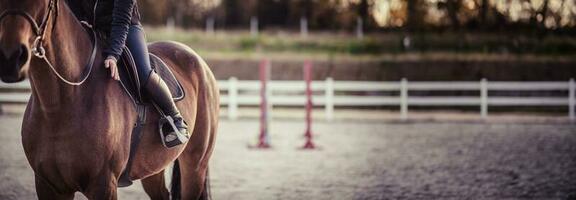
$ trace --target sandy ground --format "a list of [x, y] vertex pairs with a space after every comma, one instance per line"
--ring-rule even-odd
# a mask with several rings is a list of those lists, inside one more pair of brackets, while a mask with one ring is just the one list
[[[486, 122], [410, 122], [406, 123], [390, 122], [385, 123], [353, 121], [318, 122], [314, 124], [315, 142], [321, 149], [308, 151], [297, 149], [305, 142], [301, 136], [304, 130], [303, 120], [286, 119], [273, 121], [270, 131], [273, 148], [268, 150], [254, 150], [246, 147], [255, 142], [259, 122], [251, 118], [235, 121], [223, 120], [220, 127], [216, 150], [211, 163], [211, 177], [212, 195], [214, 199], [576, 199], [576, 126], [567, 123], [531, 122], [508, 122], [504, 123]], [[19, 132], [22, 114], [17, 112], [0, 115], [0, 199], [36, 199], [32, 172], [23, 153]], [[139, 184], [119, 190], [120, 199], [148, 199]], [[80, 194], [76, 199], [84, 199]]]

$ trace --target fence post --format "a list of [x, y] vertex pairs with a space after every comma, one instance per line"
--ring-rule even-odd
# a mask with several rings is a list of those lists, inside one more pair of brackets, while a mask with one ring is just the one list
[[166, 23], [166, 27], [167, 31], [171, 34], [174, 32], [175, 26], [175, 22], [174, 18], [171, 17], [167, 19]]
[[255, 17], [251, 17], [250, 24], [250, 32], [252, 37], [257, 37], [258, 35], [259, 28], [258, 27], [258, 19]]
[[213, 17], [208, 17], [206, 20], [206, 33], [211, 35], [214, 34], [214, 30], [215, 20]]
[[357, 39], [363, 39], [364, 35], [363, 21], [361, 17], [357, 17], [357, 18], [356, 22], [357, 20], [356, 33]]
[[482, 119], [486, 119], [488, 114], [488, 89], [487, 80], [484, 78], [482, 78], [480, 84], [480, 91], [481, 113], [481, 117]]
[[238, 116], [238, 82], [236, 77], [230, 77], [229, 79], [228, 98], [229, 96], [228, 107], [228, 118], [231, 120], [236, 120]]
[[300, 34], [302, 38], [307, 38], [308, 34], [308, 22], [306, 17], [301, 17], [300, 22]]
[[401, 101], [401, 120], [406, 120], [408, 117], [408, 85], [407, 80], [406, 78], [402, 78], [401, 83], [400, 99]]
[[573, 123], [576, 119], [575, 113], [576, 99], [576, 86], [573, 78], [571, 78], [569, 82], [569, 118]]
[[331, 77], [327, 77], [325, 81], [325, 116], [327, 121], [332, 121], [334, 117], [333, 115], [334, 109], [334, 101], [333, 103], [334, 97], [334, 82], [332, 78]]

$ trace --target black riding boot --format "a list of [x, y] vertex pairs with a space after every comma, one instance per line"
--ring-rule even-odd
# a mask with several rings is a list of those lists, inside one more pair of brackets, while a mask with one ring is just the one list
[[[164, 143], [168, 148], [173, 147], [185, 143], [189, 139], [188, 128], [181, 115], [173, 100], [170, 90], [166, 84], [159, 75], [154, 72], [152, 72], [149, 77], [147, 83], [145, 83], [144, 88], [145, 91], [148, 95], [158, 106], [164, 114], [172, 118], [174, 127], [178, 130], [174, 130], [174, 128], [169, 128], [164, 134]], [[168, 125], [171, 126], [172, 124]]]

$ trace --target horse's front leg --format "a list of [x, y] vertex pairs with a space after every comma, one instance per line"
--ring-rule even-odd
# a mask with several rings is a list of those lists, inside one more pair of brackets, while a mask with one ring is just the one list
[[74, 192], [72, 191], [55, 191], [55, 188], [48, 183], [36, 174], [35, 179], [36, 192], [39, 200], [52, 200], [56, 199], [61, 200], [72, 200], [74, 197]]
[[98, 179], [91, 181], [91, 182], [83, 193], [88, 199], [93, 200], [117, 200], [117, 178], [111, 173], [107, 173], [107, 174], [95, 177]]

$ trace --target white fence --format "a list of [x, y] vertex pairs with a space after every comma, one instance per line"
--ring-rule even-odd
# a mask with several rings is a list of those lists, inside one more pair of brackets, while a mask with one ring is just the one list
[[[334, 108], [340, 106], [368, 107], [373, 106], [399, 106], [401, 119], [408, 119], [409, 106], [461, 106], [478, 107], [480, 116], [485, 119], [488, 115], [489, 107], [508, 106], [568, 106], [568, 117], [572, 120], [576, 120], [575, 112], [576, 98], [576, 86], [574, 79], [564, 82], [491, 82], [484, 80], [476, 82], [409, 82], [405, 79], [398, 82], [335, 81], [329, 78], [324, 81], [312, 81], [313, 100], [314, 106], [324, 106], [326, 119], [331, 121], [334, 117]], [[234, 77], [227, 80], [219, 81], [220, 90], [226, 92], [221, 95], [221, 104], [227, 106], [228, 117], [235, 120], [239, 115], [238, 106], [256, 106], [260, 104], [260, 81], [254, 80], [238, 80]], [[305, 106], [305, 81], [270, 81], [269, 86], [269, 106]], [[28, 101], [30, 87], [28, 82], [13, 84], [0, 83], [0, 103], [24, 103]], [[489, 96], [490, 91], [507, 91], [511, 92], [536, 91], [553, 91], [566, 92], [566, 96], [510, 96]], [[474, 96], [410, 96], [409, 91], [475, 91], [480, 95]], [[354, 93], [364, 93], [361, 95], [354, 95]], [[7, 94], [7, 90], [13, 91]]]
[[[409, 106], [473, 106], [478, 107], [482, 118], [487, 118], [489, 107], [504, 106], [567, 106], [569, 111], [568, 116], [571, 120], [575, 120], [575, 101], [576, 86], [573, 79], [565, 82], [489, 82], [485, 80], [474, 82], [409, 82], [405, 79], [399, 82], [336, 81], [329, 78], [324, 81], [312, 81], [313, 100], [314, 106], [324, 106], [326, 120], [332, 120], [334, 116], [334, 109], [338, 106], [353, 106], [357, 107], [376, 106], [399, 106], [401, 119], [407, 119]], [[228, 118], [233, 119], [238, 118], [238, 106], [254, 106], [259, 105], [260, 101], [259, 91], [261, 86], [259, 81], [240, 81], [235, 78], [231, 78], [226, 81], [219, 81], [220, 89], [228, 93], [221, 96], [221, 104], [228, 106]], [[268, 88], [270, 89], [269, 103], [273, 106], [304, 106], [306, 100], [304, 95], [305, 85], [304, 81], [271, 81]], [[554, 91], [567, 92], [567, 96], [537, 96], [521, 97], [499, 96], [489, 96], [489, 91], [508, 91], [512, 92], [533, 91]], [[479, 96], [409, 96], [409, 91], [477, 91]], [[372, 93], [375, 95], [353, 95], [354, 92]], [[385, 91], [399, 94], [397, 95], [382, 95]]]
[[14, 104], [20, 104], [27, 103], [29, 99], [30, 95], [30, 83], [27, 81], [17, 83], [9, 84], [4, 83], [0, 81], [0, 106], [7, 103]]

